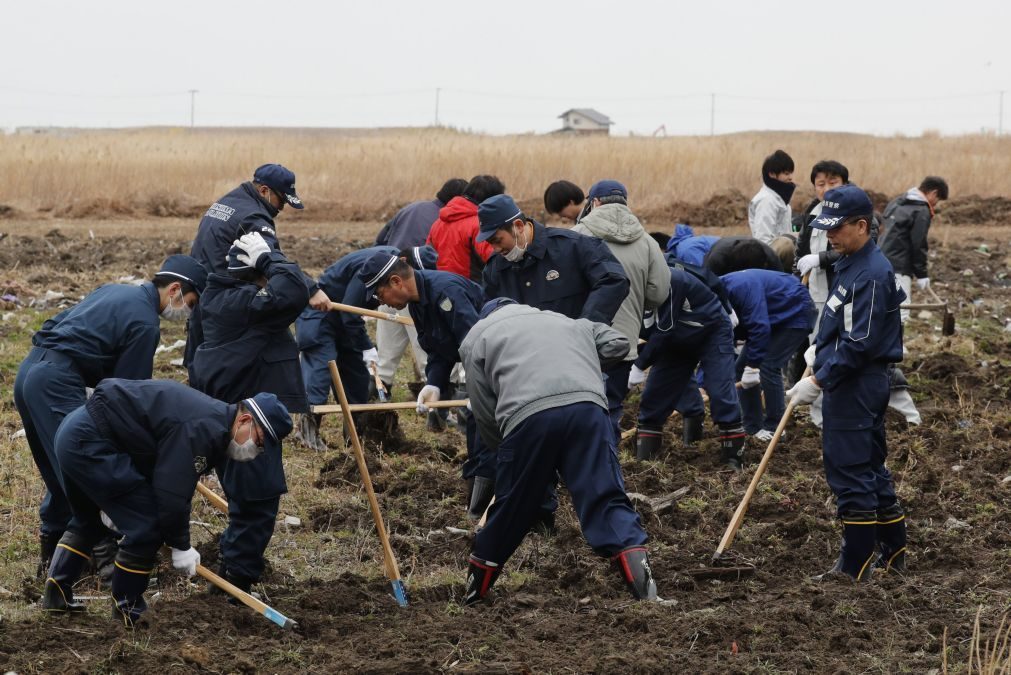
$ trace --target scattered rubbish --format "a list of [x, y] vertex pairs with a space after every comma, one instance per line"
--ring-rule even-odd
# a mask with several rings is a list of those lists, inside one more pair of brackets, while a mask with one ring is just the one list
[[171, 345], [165, 346], [167, 345], [160, 344], [157, 348], [155, 354], [158, 354], [163, 352], [172, 351], [185, 347], [187, 341], [181, 339], [176, 341]]
[[10, 436], [10, 440], [14, 440], [18, 438], [26, 437], [26, 432], [23, 427]]
[[987, 253], [990, 251], [989, 247], [985, 244], [980, 244], [980, 245], [976, 250], [979, 252], [983, 253]]
[[283, 520], [283, 524], [288, 528], [300, 528], [302, 523], [301, 519], [295, 516], [285, 516]]
[[446, 526], [445, 530], [451, 534], [464, 535], [470, 534], [470, 531], [465, 529], [450, 526]]
[[928, 310], [921, 310], [917, 315], [918, 319], [928, 320], [933, 318], [934, 313]]
[[952, 472], [960, 472], [963, 468], [963, 466], [961, 465], [956, 464], [951, 467]]
[[1007, 475], [1009, 476], [1004, 477], [1001, 482], [1005, 484], [1010, 483], [1011, 483], [1011, 475]]
[[956, 422], [958, 428], [963, 429], [970, 429], [973, 425], [972, 421], [967, 419], [961, 419]]
[[0, 316], [0, 320], [7, 321], [11, 319], [11, 318], [15, 316], [15, 312], [6, 312], [1, 315]]
[[47, 290], [45, 294], [42, 299], [42, 304], [47, 304], [53, 301], [60, 300], [66, 297], [64, 293], [50, 290]]
[[176, 366], [182, 366], [183, 364], [184, 359], [182, 358], [176, 358], [178, 359], [174, 359], [170, 360], [170, 364]]
[[971, 269], [966, 269], [962, 271], [962, 275], [967, 277], [972, 276], [974, 275], [974, 271]]
[[945, 525], [946, 528], [952, 530], [969, 530], [973, 527], [968, 523], [951, 516], [946, 520]]

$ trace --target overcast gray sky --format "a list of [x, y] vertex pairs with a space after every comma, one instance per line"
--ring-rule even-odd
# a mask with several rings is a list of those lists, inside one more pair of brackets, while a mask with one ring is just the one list
[[[397, 2], [176, 0], [171, 3], [117, 0], [84, 2], [26, 0], [3, 3], [4, 36], [0, 43], [0, 127], [31, 125], [90, 126], [189, 125], [191, 89], [196, 89], [197, 126], [424, 126], [436, 121], [436, 90], [440, 87], [438, 122], [456, 127], [498, 133], [548, 131], [559, 126], [558, 114], [571, 107], [595, 107], [616, 121], [615, 133], [651, 133], [663, 124], [669, 134], [709, 134], [713, 92], [716, 133], [756, 129], [801, 129], [918, 134], [929, 128], [948, 133], [992, 131], [998, 127], [998, 91], [1008, 89], [1004, 107], [1011, 108], [1011, 1], [798, 2], [728, 0], [717, 2], [624, 1]], [[1011, 109], [1003, 126], [1011, 128]]]

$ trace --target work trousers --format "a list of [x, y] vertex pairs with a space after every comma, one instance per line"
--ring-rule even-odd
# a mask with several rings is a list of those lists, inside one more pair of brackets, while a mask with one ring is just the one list
[[873, 512], [886, 509], [896, 503], [896, 497], [892, 477], [885, 464], [887, 453], [884, 420], [889, 398], [889, 382], [885, 364], [872, 364], [860, 372], [847, 377], [832, 389], [823, 391], [823, 459], [827, 482], [837, 499], [838, 514], [857, 511]]
[[537, 412], [520, 423], [505, 438], [499, 448], [496, 478], [496, 499], [490, 508], [487, 523], [476, 535], [473, 554], [484, 560], [504, 564], [520, 544], [537, 517], [546, 491], [552, 484], [556, 474], [560, 474], [568, 489], [585, 539], [598, 555], [610, 556], [630, 547], [646, 544], [647, 536], [626, 494], [606, 411], [595, 403], [583, 402]]
[[14, 402], [22, 421], [33, 459], [46, 486], [46, 492], [39, 510], [42, 534], [56, 536], [65, 531], [71, 519], [72, 511], [63, 486], [55, 449], [55, 440], [58, 428], [65, 417], [86, 402], [85, 382], [71, 359], [64, 354], [34, 346], [19, 368], [14, 384]]

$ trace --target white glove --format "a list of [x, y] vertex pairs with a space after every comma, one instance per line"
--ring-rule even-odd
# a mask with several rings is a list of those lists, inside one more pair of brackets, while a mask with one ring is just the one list
[[747, 366], [745, 366], [741, 380], [742, 388], [745, 389], [749, 389], [760, 384], [760, 369]]
[[628, 381], [629, 388], [643, 383], [646, 378], [646, 373], [642, 370], [633, 364], [630, 371]]
[[172, 564], [175, 569], [183, 572], [188, 576], [194, 576], [196, 573], [196, 567], [200, 564], [201, 556], [194, 548], [190, 547], [188, 550], [171, 549], [172, 559]]
[[270, 247], [259, 232], [253, 232], [244, 235], [233, 242], [233, 246], [237, 246], [246, 253], [235, 256], [239, 261], [251, 267], [256, 267], [256, 263], [261, 256], [270, 252]]
[[362, 352], [362, 356], [363, 360], [369, 369], [371, 363], [378, 363], [378, 354], [377, 349], [373, 347]]
[[426, 384], [419, 393], [417, 400], [417, 405], [416, 409], [418, 413], [426, 413], [430, 411], [427, 404], [440, 400], [440, 389], [435, 386]]
[[785, 393], [790, 397], [790, 401], [795, 405], [809, 404], [816, 400], [821, 393], [821, 388], [817, 385], [812, 377], [807, 377], [802, 379], [793, 387]]
[[927, 290], [930, 286], [930, 279], [926, 277], [922, 278], [917, 278], [916, 283], [919, 290], [923, 291]]
[[739, 318], [736, 313], [732, 308], [729, 315], [732, 326], [732, 328], [736, 328], [739, 324]]
[[811, 344], [804, 354], [805, 364], [810, 367], [813, 367], [814, 365], [816, 354], [816, 344]]
[[797, 270], [802, 277], [809, 273], [813, 269], [819, 266], [820, 258], [818, 253], [812, 253], [802, 256], [796, 263]]

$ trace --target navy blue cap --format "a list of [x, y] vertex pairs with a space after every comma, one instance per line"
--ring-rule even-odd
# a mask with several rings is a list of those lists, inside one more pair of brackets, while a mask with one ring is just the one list
[[377, 252], [366, 260], [359, 271], [357, 277], [365, 287], [365, 296], [362, 300], [366, 302], [370, 299], [376, 287], [382, 279], [394, 266], [399, 259], [397, 256], [381, 252]]
[[478, 207], [479, 227], [479, 233], [475, 240], [482, 243], [490, 238], [501, 228], [518, 219], [523, 215], [521, 210], [510, 196], [503, 194], [490, 197], [482, 202]]
[[304, 205], [296, 193], [295, 186], [295, 174], [285, 167], [279, 164], [266, 164], [257, 168], [253, 177], [254, 182], [267, 186], [280, 194], [284, 195], [289, 205], [296, 209], [303, 209]]
[[206, 286], [207, 276], [207, 271], [199, 261], [189, 255], [177, 254], [168, 257], [164, 262], [156, 277], [185, 282], [194, 288], [199, 297]]
[[425, 246], [417, 246], [410, 249], [410, 255], [407, 262], [416, 270], [433, 270], [437, 269], [438, 252], [432, 247], [427, 245]]
[[628, 195], [625, 186], [621, 183], [615, 180], [601, 180], [591, 186], [588, 195], [588, 199], [600, 198], [610, 196], [620, 196], [627, 199]]
[[855, 184], [846, 184], [829, 190], [825, 193], [821, 211], [818, 217], [811, 222], [811, 227], [824, 230], [831, 230], [841, 226], [846, 219], [855, 216], [871, 216], [874, 210], [872, 202], [866, 193]]
[[509, 304], [517, 304], [515, 300], [505, 297], [500, 297], [491, 300], [485, 303], [479, 313], [478, 318], [480, 320], [485, 318], [502, 307]]
[[242, 404], [254, 417], [260, 427], [264, 432], [266, 450], [280, 451], [281, 440], [292, 431], [293, 425], [289, 412], [276, 395], [264, 392], [243, 400]]

